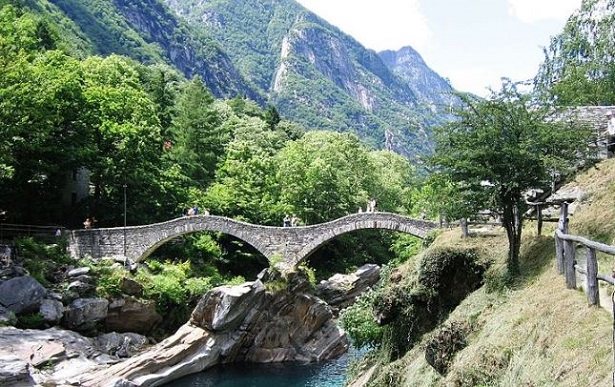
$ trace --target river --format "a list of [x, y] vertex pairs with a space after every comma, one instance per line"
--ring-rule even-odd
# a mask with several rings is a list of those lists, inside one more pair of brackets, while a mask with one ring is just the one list
[[352, 348], [349, 352], [336, 359], [318, 363], [280, 363], [258, 364], [245, 363], [221, 365], [197, 374], [187, 376], [165, 385], [165, 387], [340, 387], [344, 385], [346, 378], [346, 370], [350, 360], [360, 356], [360, 352]]

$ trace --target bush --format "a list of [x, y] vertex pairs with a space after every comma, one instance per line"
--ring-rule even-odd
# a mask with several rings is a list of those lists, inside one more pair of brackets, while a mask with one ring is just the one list
[[383, 328], [377, 324], [374, 318], [373, 311], [373, 302], [376, 294], [374, 290], [369, 290], [361, 295], [354, 304], [343, 310], [340, 316], [340, 322], [348, 334], [353, 344], [357, 349], [365, 346], [376, 347], [380, 345], [382, 338]]
[[48, 287], [54, 282], [53, 275], [60, 266], [75, 263], [65, 252], [62, 245], [55, 245], [49, 246], [43, 243], [36, 241], [30, 237], [17, 239], [15, 243], [17, 259], [23, 266], [31, 276], [44, 286]]
[[484, 267], [477, 262], [478, 256], [470, 250], [448, 248], [446, 249], [431, 249], [424, 254], [419, 265], [416, 283], [406, 285], [398, 284], [377, 295], [374, 300], [374, 311], [380, 323], [386, 325], [383, 334], [383, 343], [382, 347], [391, 359], [396, 359], [404, 355], [422, 335], [431, 330], [447, 317], [450, 312], [471, 292], [481, 286], [483, 279]]

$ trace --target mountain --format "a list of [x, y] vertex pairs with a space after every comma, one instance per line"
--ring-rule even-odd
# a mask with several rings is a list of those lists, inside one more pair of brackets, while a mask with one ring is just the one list
[[449, 81], [443, 78], [430, 68], [426, 64], [418, 52], [408, 45], [397, 51], [388, 50], [380, 52], [379, 55], [388, 68], [405, 81], [409, 86], [414, 94], [422, 104], [430, 106], [436, 112], [443, 107], [450, 109], [457, 101], [456, 97], [451, 93], [452, 89]]
[[146, 63], [165, 63], [174, 67], [187, 77], [200, 76], [216, 97], [231, 98], [238, 95], [249, 98], [262, 105], [272, 104], [282, 117], [300, 123], [308, 129], [321, 129], [356, 133], [375, 148], [386, 147], [410, 158], [430, 152], [430, 128], [442, 122], [454, 99], [450, 85], [429, 68], [415, 51], [407, 47], [396, 52], [388, 51], [379, 54], [364, 47], [354, 39], [292, 0], [253, 0], [248, 2], [235, 0], [12, 0], [46, 15], [72, 44], [71, 48], [82, 55], [119, 53]]

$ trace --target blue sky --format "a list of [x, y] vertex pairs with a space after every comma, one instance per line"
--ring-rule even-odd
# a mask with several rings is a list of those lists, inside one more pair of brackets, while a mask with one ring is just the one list
[[544, 57], [542, 49], [549, 45], [551, 37], [560, 33], [567, 19], [582, 4], [580, 0], [354, 0], [297, 0], [304, 6], [355, 38], [368, 48], [378, 51], [389, 49], [395, 50], [408, 45], [416, 49], [430, 67], [443, 77], [448, 78], [456, 89], [487, 96], [489, 87], [498, 89], [501, 77], [508, 77], [515, 81], [525, 80], [533, 77]]

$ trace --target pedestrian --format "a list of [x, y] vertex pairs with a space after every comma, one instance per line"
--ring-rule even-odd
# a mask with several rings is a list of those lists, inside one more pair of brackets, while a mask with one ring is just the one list
[[88, 217], [83, 223], [85, 229], [91, 229], [92, 227], [92, 222], [90, 218]]
[[283, 219], [283, 227], [290, 227], [291, 225], [291, 219], [289, 215], [287, 213]]
[[290, 220], [290, 226], [292, 227], [296, 227], [298, 223], [298, 219], [296, 215], [294, 214], [293, 214]]

